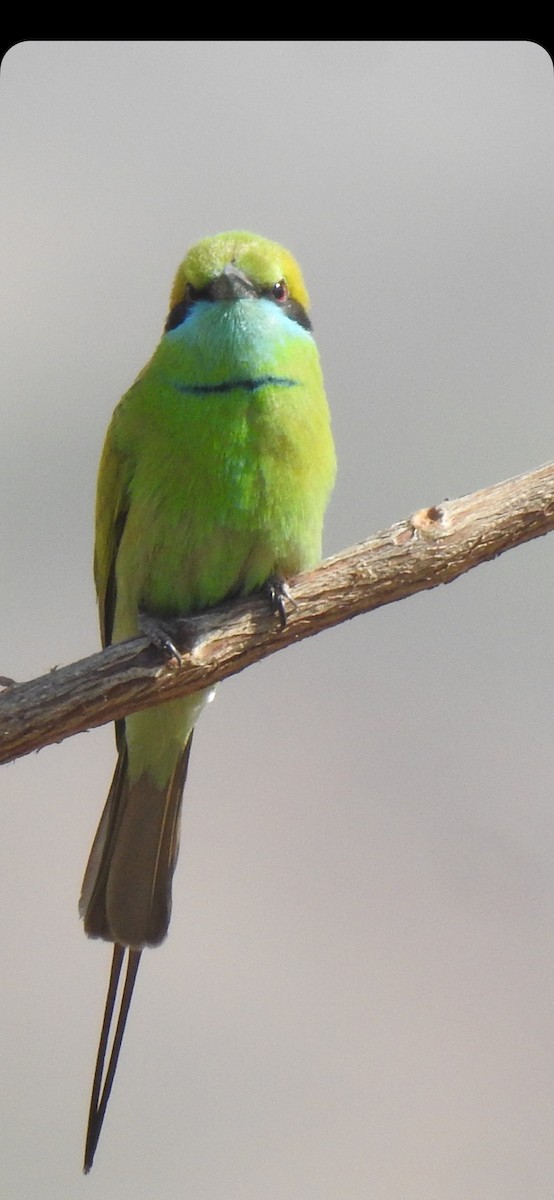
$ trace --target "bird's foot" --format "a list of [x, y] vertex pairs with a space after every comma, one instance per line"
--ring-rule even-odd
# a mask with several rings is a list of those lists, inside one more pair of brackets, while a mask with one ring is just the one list
[[163, 653], [169, 663], [175, 661], [180, 667], [182, 663], [182, 656], [172, 640], [175, 635], [174, 628], [174, 623], [168, 622], [157, 616], [152, 615], [140, 610], [138, 622], [140, 632], [158, 649]]
[[287, 616], [285, 604], [286, 599], [294, 609], [297, 606], [293, 599], [287, 583], [285, 579], [278, 575], [272, 575], [266, 581], [262, 589], [263, 593], [267, 596], [272, 612], [279, 617], [280, 627], [283, 628], [287, 625]]

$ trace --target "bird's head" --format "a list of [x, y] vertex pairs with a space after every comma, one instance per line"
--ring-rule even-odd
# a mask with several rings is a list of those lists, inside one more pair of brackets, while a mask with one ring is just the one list
[[191, 249], [177, 271], [170, 298], [170, 309], [165, 328], [166, 332], [176, 328], [183, 323], [195, 304], [200, 301], [232, 303], [237, 300], [262, 298], [271, 301], [287, 315], [305, 329], [312, 328], [308, 316], [309, 298], [300, 269], [292, 255], [279, 244], [247, 232], [236, 231], [205, 238]]

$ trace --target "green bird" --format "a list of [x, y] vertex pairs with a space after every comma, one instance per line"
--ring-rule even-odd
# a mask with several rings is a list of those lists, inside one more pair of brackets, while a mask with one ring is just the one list
[[[337, 469], [319, 357], [308, 314], [309, 298], [297, 262], [282, 246], [250, 233], [236, 230], [203, 239], [189, 251], [175, 276], [164, 333], [152, 357], [116, 408], [107, 433], [99, 470], [96, 507], [95, 572], [103, 646], [148, 632], [154, 641], [164, 643], [164, 620], [202, 610], [235, 596], [265, 589], [284, 623], [288, 577], [320, 561], [323, 518]], [[84, 1169], [90, 1171], [106, 1111], [142, 949], [163, 942], [170, 920], [172, 878], [178, 854], [180, 811], [194, 725], [211, 694], [205, 691], [142, 711], [116, 722], [117, 765], [84, 876], [79, 908], [87, 935], [114, 943], [112, 967], [90, 1103]], [[124, 955], [128, 965], [109, 1062], [104, 1071]]]

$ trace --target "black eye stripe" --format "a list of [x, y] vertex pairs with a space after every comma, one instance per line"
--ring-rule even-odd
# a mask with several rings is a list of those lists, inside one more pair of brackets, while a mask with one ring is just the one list
[[[165, 334], [183, 324], [196, 302], [200, 300], [212, 301], [209, 286], [203, 289], [196, 289], [189, 284], [184, 297], [169, 312], [164, 328]], [[290, 296], [284, 303], [275, 298], [272, 287], [257, 290], [259, 296], [269, 299], [279, 307], [286, 315], [308, 331], [312, 330], [312, 325], [304, 307], [297, 301]]]
[[164, 333], [176, 328], [184, 322], [190, 311], [198, 299], [204, 298], [209, 299], [205, 292], [194, 288], [191, 284], [187, 284], [185, 295], [169, 312], [164, 328]]
[[166, 333], [176, 328], [183, 323], [190, 309], [191, 305], [190, 301], [185, 298], [172, 307], [165, 322], [164, 331]]
[[310, 331], [312, 328], [311, 322], [305, 309], [300, 303], [289, 296], [288, 300], [284, 303], [280, 303], [274, 299], [274, 303], [278, 304], [279, 308], [286, 313], [289, 318], [293, 320], [307, 330]]

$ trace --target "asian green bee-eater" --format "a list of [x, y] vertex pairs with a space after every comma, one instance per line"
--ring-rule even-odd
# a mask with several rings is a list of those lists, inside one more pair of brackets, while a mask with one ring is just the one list
[[[335, 476], [335, 455], [318, 353], [311, 330], [306, 289], [296, 260], [278, 244], [246, 232], [229, 232], [202, 240], [191, 249], [176, 273], [165, 330], [155, 353], [116, 408], [106, 438], [99, 471], [96, 511], [95, 570], [103, 646], [128, 639], [168, 618], [191, 613], [269, 585], [282, 617], [287, 578], [320, 560], [323, 517]], [[159, 944], [166, 935], [170, 918], [172, 878], [178, 854], [180, 809], [194, 725], [209, 696], [206, 691], [142, 711], [116, 723], [118, 762], [85, 873], [79, 909], [88, 935], [114, 942], [112, 968], [91, 1099], [84, 1170], [91, 1168], [111, 1088], [142, 948]], [[126, 977], [109, 1065], [102, 1085], [106, 1052], [121, 968], [127, 951]]]

